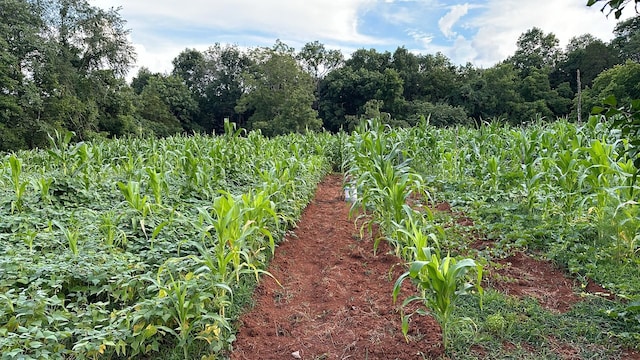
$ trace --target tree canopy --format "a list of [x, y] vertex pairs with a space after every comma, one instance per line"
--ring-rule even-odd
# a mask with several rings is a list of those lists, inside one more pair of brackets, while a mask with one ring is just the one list
[[[536, 119], [577, 118], [577, 92], [582, 89], [585, 99], [584, 113], [604, 96], [615, 95], [621, 104], [637, 95], [634, 83], [640, 45], [640, 16], [618, 22], [612, 41], [606, 42], [587, 34], [574, 37], [563, 50], [556, 35], [535, 27], [522, 33], [512, 56], [488, 68], [455, 64], [442, 53], [420, 54], [399, 46], [394, 52], [359, 48], [348, 57], [314, 40], [297, 50], [278, 39], [272, 47], [247, 48], [216, 43], [204, 51], [186, 48], [172, 60], [173, 68], [169, 73], [155, 73], [141, 67], [128, 85], [124, 79], [135, 58], [125, 21], [116, 9], [100, 9], [83, 0], [3, 0], [0, 9], [0, 151], [47, 145], [48, 134], [60, 130], [74, 131], [76, 140], [120, 136], [165, 136], [178, 133], [221, 132], [227, 119], [247, 129], [258, 129], [267, 135], [277, 135], [293, 131], [351, 129], [364, 119], [379, 117], [389, 124], [407, 126], [429, 116], [432, 124], [445, 126], [485, 121], [508, 121], [517, 125]], [[604, 13], [615, 15], [632, 1], [591, 1], [587, 5], [602, 5]]]

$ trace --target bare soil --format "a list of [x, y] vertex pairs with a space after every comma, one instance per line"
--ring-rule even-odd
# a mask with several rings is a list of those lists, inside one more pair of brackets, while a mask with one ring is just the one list
[[[405, 359], [444, 358], [440, 325], [430, 316], [413, 316], [407, 340], [401, 333], [400, 305], [403, 299], [393, 304], [391, 295], [395, 281], [405, 269], [402, 260], [389, 254], [389, 246], [382, 240], [377, 257], [373, 255], [373, 238], [366, 233], [361, 239], [359, 229], [349, 217], [349, 206], [342, 196], [342, 176], [330, 174], [318, 187], [315, 198], [305, 210], [297, 228], [277, 248], [268, 270], [280, 283], [266, 276], [254, 293], [254, 307], [240, 318], [240, 329], [230, 359]], [[582, 298], [574, 292], [576, 283], [550, 262], [535, 259], [523, 253], [519, 253], [497, 261], [497, 267], [490, 269], [485, 285], [517, 297], [534, 297], [545, 308], [560, 313], [567, 311]], [[564, 359], [579, 358], [575, 349], [557, 339], [552, 339], [559, 356]], [[603, 296], [611, 296], [600, 286], [590, 283], [585, 290]], [[457, 224], [472, 227], [473, 221], [462, 214], [454, 214]], [[485, 248], [493, 244], [478, 236], [471, 248]], [[403, 297], [414, 295], [415, 290], [407, 280], [403, 285]], [[442, 203], [432, 208], [437, 211], [451, 212], [450, 204]], [[631, 359], [640, 359], [638, 352], [628, 351], [622, 356]], [[491, 358], [479, 347], [471, 352], [483, 358]]]
[[[381, 242], [377, 257], [373, 255], [373, 241], [370, 235], [360, 238], [359, 230], [348, 216], [350, 206], [342, 197], [342, 176], [330, 175], [319, 185], [315, 198], [304, 212], [297, 228], [278, 247], [268, 270], [280, 283], [268, 278], [262, 280], [255, 293], [255, 307], [240, 318], [241, 325], [231, 359], [295, 359], [297, 354], [303, 359], [411, 359], [436, 358], [443, 354], [440, 326], [432, 317], [413, 316], [407, 342], [401, 332], [400, 300], [394, 305], [391, 296], [394, 283], [404, 270], [401, 259], [388, 254], [389, 249], [385, 242]], [[409, 297], [413, 290], [408, 280], [402, 293]]]
[[497, 269], [491, 269], [490, 287], [509, 295], [520, 297], [531, 297], [536, 299], [543, 307], [554, 312], [561, 313], [568, 311], [575, 304], [583, 299], [573, 290], [577, 284], [549, 262], [535, 259], [521, 252], [496, 262], [502, 265]]

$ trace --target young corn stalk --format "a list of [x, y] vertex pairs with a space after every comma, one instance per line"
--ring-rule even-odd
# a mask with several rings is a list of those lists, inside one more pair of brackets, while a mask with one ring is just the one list
[[15, 201], [12, 202], [11, 213], [13, 214], [15, 210], [22, 211], [23, 199], [26, 189], [28, 182], [24, 181], [21, 181], [22, 167], [22, 161], [13, 153], [9, 158], [10, 167], [11, 173], [11, 181], [13, 188], [15, 196]]
[[[454, 320], [453, 316], [456, 300], [460, 297], [471, 293], [471, 290], [475, 287], [481, 297], [484, 291], [481, 286], [482, 272], [482, 267], [472, 259], [457, 260], [447, 255], [443, 260], [437, 251], [433, 252], [428, 248], [425, 253], [427, 260], [418, 260], [411, 262], [409, 271], [400, 276], [394, 285], [393, 296], [394, 303], [396, 302], [404, 280], [409, 277], [416, 281], [421, 295], [408, 297], [402, 304], [403, 308], [413, 301], [420, 301], [428, 307], [440, 324], [442, 329], [443, 346], [447, 350], [450, 327]], [[406, 314], [402, 313], [402, 332], [406, 339], [409, 328], [409, 319], [416, 313]], [[475, 286], [467, 281], [467, 271], [476, 269], [477, 277]]]
[[[200, 291], [197, 282], [197, 276], [192, 271], [175, 278], [172, 270], [168, 267], [168, 263], [182, 260], [177, 258], [167, 260], [158, 270], [157, 275], [154, 285], [158, 288], [158, 300], [168, 299], [172, 306], [168, 310], [177, 326], [173, 328], [165, 326], [156, 327], [173, 335], [178, 339], [178, 345], [183, 351], [184, 359], [189, 359], [189, 348], [191, 341], [191, 333], [197, 326], [203, 315], [206, 311], [206, 305], [210, 300], [211, 295], [204, 291]], [[165, 279], [164, 273], [168, 274], [168, 279]]]
[[67, 227], [56, 221], [51, 222], [58, 227], [62, 232], [67, 242], [69, 249], [75, 257], [79, 254], [79, 246], [78, 248], [80, 235], [79, 229], [75, 225], [71, 228]]
[[136, 228], [138, 224], [146, 238], [147, 235], [145, 224], [146, 217], [150, 211], [150, 207], [148, 203], [148, 197], [145, 195], [141, 195], [140, 187], [140, 183], [135, 181], [130, 181], [125, 184], [121, 182], [117, 182], [117, 185], [125, 199], [126, 203], [141, 217], [133, 216], [131, 219], [132, 228]]

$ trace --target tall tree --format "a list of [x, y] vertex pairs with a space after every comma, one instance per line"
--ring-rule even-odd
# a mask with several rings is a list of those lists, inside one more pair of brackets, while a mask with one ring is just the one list
[[483, 119], [488, 119], [496, 117], [505, 117], [514, 122], [522, 121], [516, 115], [514, 111], [514, 106], [522, 101], [517, 85], [519, 77], [517, 71], [511, 63], [501, 63], [483, 71], [477, 87], [477, 95], [482, 105], [477, 114]]
[[636, 62], [640, 62], [640, 16], [637, 16], [618, 23], [614, 29], [615, 38], [611, 42], [612, 47], [615, 49], [622, 60], [631, 60]]
[[392, 66], [398, 73], [403, 82], [403, 96], [406, 101], [411, 101], [419, 99], [423, 97], [424, 93], [422, 86], [423, 84], [420, 60], [417, 55], [413, 54], [404, 47], [398, 47], [393, 54], [392, 59]]
[[456, 66], [444, 55], [438, 52], [434, 55], [430, 54], [419, 57], [419, 74], [421, 75], [420, 86], [423, 92], [422, 99], [435, 103], [440, 102], [449, 102], [455, 93], [459, 91], [459, 84]]
[[345, 63], [345, 65], [350, 67], [356, 70], [363, 69], [382, 73], [386, 69], [391, 67], [392, 58], [390, 53], [387, 51], [380, 53], [373, 49], [365, 50], [367, 49], [357, 49]]
[[[185, 83], [183, 79], [176, 75], [150, 74], [147, 69], [141, 68], [137, 77], [133, 79], [132, 83], [137, 84], [144, 83], [138, 98], [137, 108], [140, 121], [149, 127], [156, 135], [165, 136], [187, 131], [199, 131], [199, 127], [194, 121], [198, 113], [198, 105], [192, 93]], [[142, 76], [143, 80], [137, 79]]]
[[374, 107], [379, 111], [393, 114], [397, 107], [401, 105], [403, 100], [402, 95], [403, 90], [401, 78], [395, 69], [387, 68], [381, 72], [360, 68], [355, 69], [350, 66], [345, 66], [328, 74], [321, 84], [320, 88], [319, 111], [325, 123], [325, 127], [331, 131], [337, 131], [341, 128], [347, 129], [354, 125], [346, 123], [348, 118], [363, 116]]
[[302, 69], [291, 52], [284, 50], [279, 43], [273, 48], [257, 48], [250, 54], [254, 64], [243, 75], [243, 82], [245, 89], [236, 107], [237, 112], [249, 114], [249, 128], [254, 129], [260, 129], [266, 135], [270, 136], [293, 132], [303, 132], [307, 130], [319, 130], [323, 122], [317, 117], [317, 113], [312, 107], [314, 99], [314, 82], [312, 76]]
[[43, 48], [44, 44], [40, 34], [42, 27], [42, 22], [35, 7], [26, 1], [20, 0], [3, 0], [0, 9], [0, 150], [8, 150], [29, 147], [28, 136], [35, 127], [34, 118], [28, 114], [30, 110], [36, 110], [41, 104], [38, 98], [33, 81], [34, 80], [26, 75], [33, 73], [40, 62], [39, 49]]
[[[116, 78], [122, 78], [128, 70], [135, 57], [132, 46], [127, 38], [129, 31], [124, 27], [126, 22], [119, 16], [118, 9], [105, 10], [90, 5], [87, 0], [32, 0], [42, 16], [43, 24], [43, 33], [48, 46], [44, 47], [42, 52], [43, 62], [33, 73], [34, 80], [40, 90], [43, 106], [40, 119], [46, 124], [45, 131], [61, 127], [75, 131], [78, 139], [90, 138], [100, 131], [100, 113], [98, 95], [118, 90], [109, 84]], [[107, 76], [113, 79], [106, 80]]]
[[535, 27], [526, 31], [518, 38], [517, 45], [517, 49], [514, 54], [509, 60], [515, 68], [519, 70], [523, 78], [529, 75], [535, 69], [541, 69], [545, 67], [554, 67], [560, 55], [560, 50], [558, 46], [559, 41], [553, 33], [546, 34], [539, 28]]
[[329, 72], [343, 64], [344, 60], [343, 54], [338, 50], [332, 50], [326, 49], [324, 45], [318, 41], [306, 43], [304, 46], [299, 52], [296, 57], [301, 64], [304, 70], [311, 74], [317, 82]]
[[235, 45], [222, 45], [217, 43], [203, 52], [193, 49], [185, 49], [173, 62], [174, 67], [173, 74], [182, 78], [193, 94], [193, 98], [197, 101], [199, 109], [195, 122], [208, 132], [224, 130], [224, 119], [228, 118], [237, 123], [242, 123], [240, 116], [235, 111], [235, 107], [242, 94], [242, 75], [249, 67], [252, 60]]
[[581, 36], [572, 38], [566, 48], [564, 55], [550, 75], [552, 84], [555, 87], [565, 82], [570, 84], [572, 90], [577, 93], [577, 71], [580, 70], [581, 80], [583, 86], [590, 86], [597, 75], [603, 71], [610, 68], [620, 62], [613, 48], [605, 43], [589, 34], [586, 34]]
[[318, 102], [320, 83], [321, 79], [329, 72], [343, 65], [344, 61], [344, 55], [338, 50], [332, 50], [326, 49], [324, 45], [318, 41], [306, 43], [296, 57], [305, 71], [313, 76], [315, 88], [314, 92], [315, 98], [313, 107], [316, 111], [318, 108]]
[[205, 75], [207, 71], [207, 62], [204, 54], [196, 49], [184, 49], [177, 57], [172, 60], [173, 68], [172, 74], [178, 76], [184, 80], [186, 85], [192, 92], [194, 96], [199, 98], [204, 96], [207, 78]]

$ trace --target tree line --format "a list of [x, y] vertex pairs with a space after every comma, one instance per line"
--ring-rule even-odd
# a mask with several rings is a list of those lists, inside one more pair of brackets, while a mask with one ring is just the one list
[[259, 129], [268, 136], [286, 133], [325, 129], [329, 131], [350, 130], [363, 118], [379, 117], [392, 125], [409, 126], [427, 116], [434, 125], [474, 124], [483, 121], [502, 121], [518, 124], [536, 119], [587, 116], [591, 108], [609, 95], [614, 95], [621, 104], [640, 97], [640, 19], [636, 17], [616, 23], [613, 40], [605, 42], [588, 34], [574, 37], [563, 50], [556, 35], [535, 27], [525, 32], [517, 40], [517, 49], [512, 56], [489, 68], [479, 68], [469, 64], [458, 66], [442, 54], [416, 54], [401, 46], [392, 52], [361, 48], [346, 58], [340, 51], [329, 49], [319, 42], [310, 42], [297, 50], [280, 41], [269, 47], [242, 49], [234, 45], [215, 44], [204, 51], [185, 49], [173, 61], [173, 70], [168, 73], [153, 73], [143, 67], [128, 84], [124, 77], [135, 61], [135, 54], [127, 36], [126, 23], [117, 9], [100, 9], [83, 0], [0, 0], [0, 151], [47, 146], [48, 135], [58, 131], [73, 131], [77, 141], [100, 137], [143, 136], [165, 136], [180, 133], [222, 132], [226, 118], [248, 129]]

